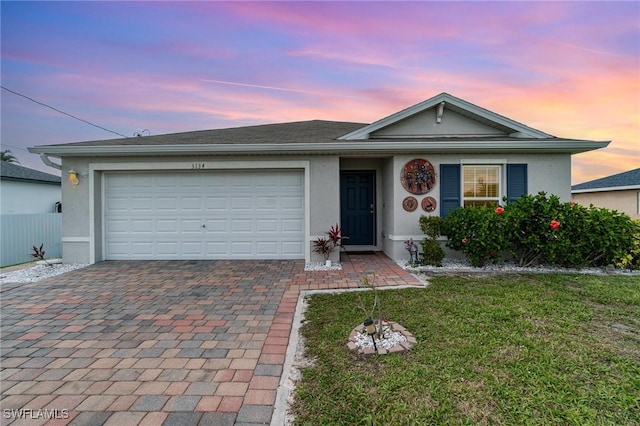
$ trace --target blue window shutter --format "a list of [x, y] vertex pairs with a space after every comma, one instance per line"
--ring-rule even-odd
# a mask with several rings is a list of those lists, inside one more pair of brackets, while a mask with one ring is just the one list
[[446, 217], [448, 213], [461, 206], [460, 191], [461, 181], [460, 168], [460, 164], [440, 164], [440, 217]]
[[527, 177], [527, 164], [507, 164], [507, 202], [510, 203], [518, 199], [522, 196], [528, 194]]

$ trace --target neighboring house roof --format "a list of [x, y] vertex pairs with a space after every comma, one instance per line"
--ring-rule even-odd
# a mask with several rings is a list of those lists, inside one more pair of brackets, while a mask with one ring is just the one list
[[[468, 152], [481, 153], [534, 152], [538, 153], [557, 152], [573, 154], [606, 147], [610, 141], [591, 141], [557, 138], [481, 108], [448, 94], [444, 93], [371, 124], [316, 120], [188, 132], [160, 135], [32, 147], [29, 152], [59, 157], [66, 156], [129, 156], [152, 155], [235, 154], [343, 154], [420, 152]], [[436, 134], [429, 132], [431, 128], [420, 123], [438, 120], [442, 121], [442, 114], [449, 116], [471, 121], [484, 130], [481, 134], [445, 133]], [[418, 130], [417, 134], [407, 134], [403, 126]]]
[[57, 185], [61, 185], [61, 177], [35, 170], [12, 163], [2, 161], [4, 162], [0, 162], [0, 178], [3, 180], [7, 180], [27, 182], [48, 184]]
[[640, 168], [632, 170], [586, 182], [571, 186], [572, 193], [596, 192], [635, 189], [640, 189]]

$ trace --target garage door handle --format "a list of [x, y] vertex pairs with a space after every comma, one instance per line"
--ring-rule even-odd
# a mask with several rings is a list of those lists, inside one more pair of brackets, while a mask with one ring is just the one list
[[206, 225], [204, 224], [203, 223], [202, 228], [206, 228]]

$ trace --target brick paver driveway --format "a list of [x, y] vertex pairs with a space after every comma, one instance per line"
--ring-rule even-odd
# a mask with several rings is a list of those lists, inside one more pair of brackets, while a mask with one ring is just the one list
[[302, 261], [132, 261], [104, 262], [37, 283], [23, 284], [3, 284], [1, 294], [1, 390], [2, 424], [143, 425], [190, 425], [265, 424], [271, 421], [299, 290], [357, 287], [364, 273], [374, 273], [387, 285], [420, 284], [413, 276], [405, 272], [383, 255], [343, 256], [344, 271], [306, 272]]

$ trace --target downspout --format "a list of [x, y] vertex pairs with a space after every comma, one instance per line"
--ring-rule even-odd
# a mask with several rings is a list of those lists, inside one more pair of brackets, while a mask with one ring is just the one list
[[62, 167], [61, 164], [55, 163], [44, 153], [41, 153], [40, 156], [41, 159], [44, 164], [48, 166], [56, 169], [61, 170]]

